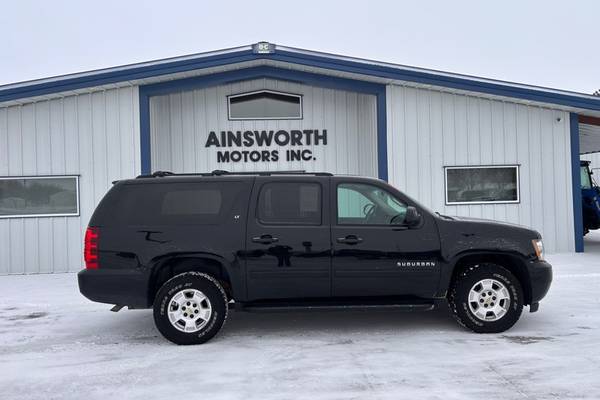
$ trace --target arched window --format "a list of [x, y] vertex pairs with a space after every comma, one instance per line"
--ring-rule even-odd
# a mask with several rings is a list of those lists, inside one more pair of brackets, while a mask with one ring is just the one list
[[261, 120], [268, 119], [302, 119], [302, 95], [284, 93], [267, 90], [258, 91], [228, 96], [228, 105], [229, 119], [236, 120], [257, 119]]

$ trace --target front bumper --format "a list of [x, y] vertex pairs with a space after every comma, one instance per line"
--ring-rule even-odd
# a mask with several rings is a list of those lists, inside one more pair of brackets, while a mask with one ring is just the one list
[[132, 308], [146, 308], [150, 307], [148, 299], [148, 280], [147, 275], [137, 271], [125, 270], [104, 270], [100, 269], [94, 270], [85, 269], [78, 273], [78, 282], [80, 291], [87, 299], [97, 302], [125, 306]]
[[553, 276], [551, 264], [545, 261], [536, 260], [529, 262], [528, 267], [531, 285], [531, 304], [537, 303], [545, 297], [550, 287]]

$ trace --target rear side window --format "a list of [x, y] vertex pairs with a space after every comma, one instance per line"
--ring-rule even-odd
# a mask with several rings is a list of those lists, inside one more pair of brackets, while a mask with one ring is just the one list
[[193, 183], [137, 184], [127, 185], [122, 189], [120, 205], [120, 219], [123, 224], [136, 226], [159, 225], [165, 226], [174, 225], [208, 225], [222, 223], [230, 213], [236, 199], [242, 190], [243, 185], [236, 182], [210, 182], [208, 183]]
[[321, 212], [321, 186], [316, 183], [295, 183], [273, 182], [262, 186], [259, 197], [257, 213], [259, 221], [264, 224], [287, 225], [320, 225], [322, 217]]
[[217, 188], [208, 189], [176, 190], [177, 191], [166, 192], [162, 200], [162, 204], [161, 211], [163, 215], [219, 215], [222, 204], [222, 190]]

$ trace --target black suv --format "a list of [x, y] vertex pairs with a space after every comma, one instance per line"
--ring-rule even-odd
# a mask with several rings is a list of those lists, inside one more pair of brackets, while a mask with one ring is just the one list
[[326, 173], [278, 172], [233, 173], [215, 171], [207, 174], [176, 174], [161, 172], [116, 182], [94, 212], [85, 235], [85, 269], [78, 274], [80, 292], [91, 300], [115, 305], [115, 312], [124, 306], [131, 308], [153, 308], [155, 323], [164, 337], [178, 344], [200, 344], [213, 337], [223, 326], [229, 309], [256, 311], [309, 309], [391, 307], [410, 309], [429, 309], [446, 300], [458, 322], [477, 333], [501, 332], [511, 327], [519, 318], [524, 305], [536, 312], [552, 281], [552, 267], [544, 259], [540, 234], [527, 228], [496, 222], [446, 216], [430, 212], [412, 199], [381, 180], [363, 177], [337, 176]]

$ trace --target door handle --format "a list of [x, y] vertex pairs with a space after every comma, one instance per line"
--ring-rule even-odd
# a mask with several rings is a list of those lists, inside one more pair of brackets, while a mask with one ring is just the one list
[[257, 236], [252, 238], [252, 242], [256, 243], [265, 244], [269, 244], [274, 243], [279, 241], [279, 238], [271, 236], [272, 235], [264, 234], [266, 235]]
[[355, 235], [348, 235], [345, 237], [337, 238], [337, 242], [352, 245], [358, 244], [363, 242], [363, 239]]

